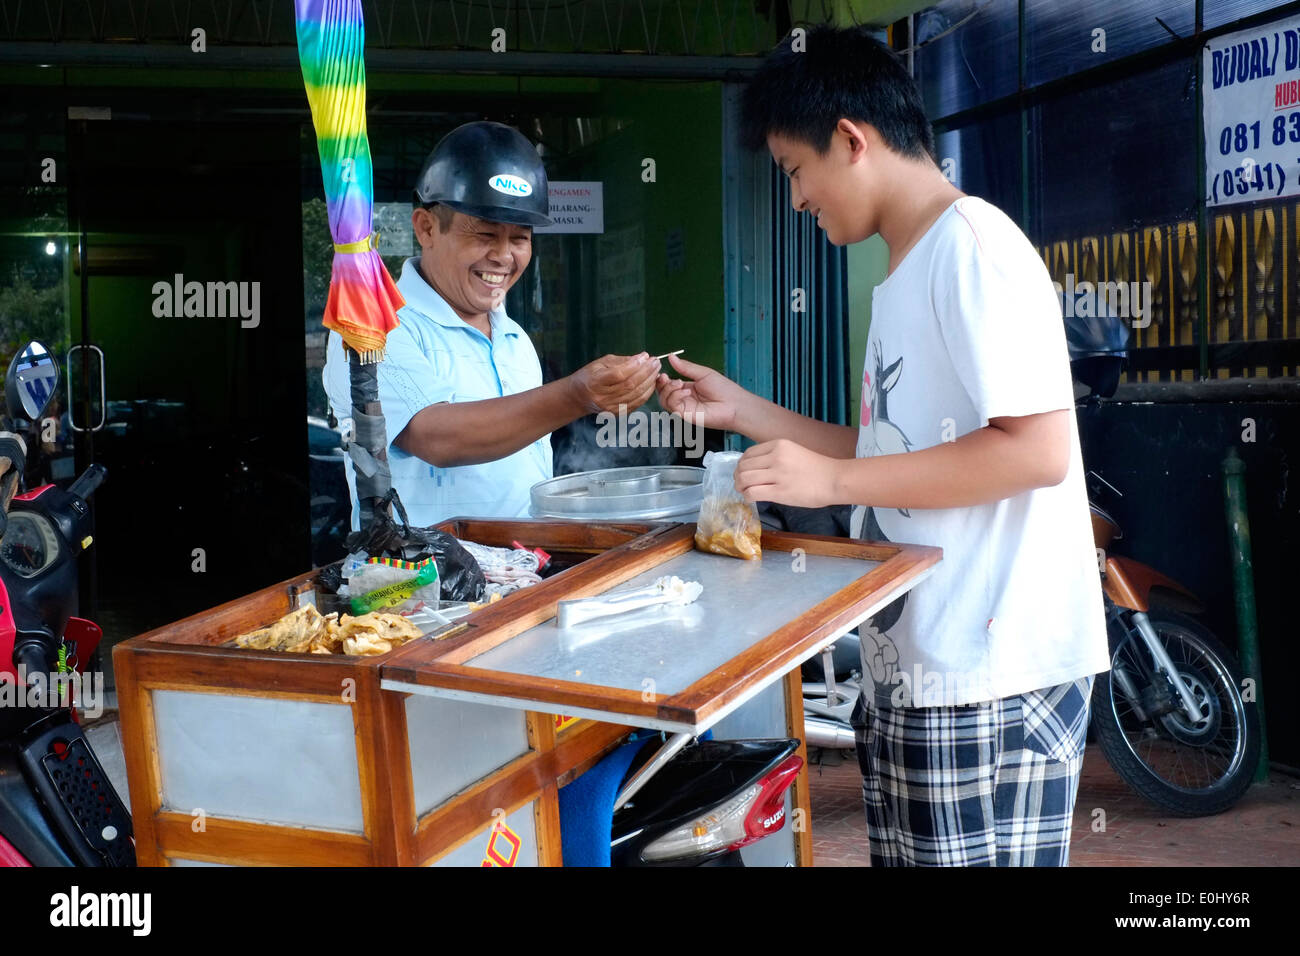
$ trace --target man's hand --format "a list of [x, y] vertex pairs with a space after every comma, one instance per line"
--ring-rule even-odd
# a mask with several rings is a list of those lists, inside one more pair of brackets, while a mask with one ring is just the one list
[[750, 502], [767, 501], [782, 504], [812, 508], [841, 503], [838, 499], [837, 477], [843, 461], [823, 456], [787, 439], [779, 439], [753, 446], [746, 451], [737, 464], [735, 475], [735, 488]]
[[573, 374], [570, 379], [576, 399], [586, 408], [588, 413], [604, 411], [617, 413], [622, 405], [628, 412], [645, 403], [654, 392], [659, 363], [646, 353], [631, 357], [607, 355], [588, 364]]
[[747, 393], [743, 388], [713, 369], [684, 360], [677, 356], [669, 356], [668, 360], [677, 372], [687, 378], [675, 380], [664, 374], [657, 375], [657, 387], [660, 401], [665, 410], [678, 414], [687, 421], [702, 426], [722, 430], [735, 430], [738, 409]]

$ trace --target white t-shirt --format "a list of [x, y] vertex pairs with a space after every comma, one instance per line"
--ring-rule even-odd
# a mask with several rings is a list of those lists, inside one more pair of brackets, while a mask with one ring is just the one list
[[858, 457], [918, 451], [975, 431], [993, 420], [1070, 408], [1070, 466], [1064, 482], [986, 505], [948, 509], [854, 508], [853, 536], [943, 547], [944, 557], [931, 576], [861, 629], [864, 674], [873, 678], [879, 706], [949, 706], [998, 699], [1070, 681], [1108, 669], [1108, 651], [1097, 560], [1093, 543], [1060, 304], [1043, 261], [1014, 223], [997, 208], [976, 197], [962, 197], [944, 212], [874, 293], [863, 381]]

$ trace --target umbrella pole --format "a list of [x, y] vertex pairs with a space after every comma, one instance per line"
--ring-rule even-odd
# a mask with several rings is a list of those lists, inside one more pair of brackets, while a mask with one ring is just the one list
[[387, 436], [377, 385], [378, 363], [363, 364], [361, 355], [350, 348], [346, 348], [349, 364], [349, 374], [354, 431], [349, 453], [353, 459], [360, 514], [360, 529], [364, 530], [370, 527], [376, 518], [376, 509], [381, 508], [385, 516], [389, 506], [380, 503], [392, 486], [387, 457]]

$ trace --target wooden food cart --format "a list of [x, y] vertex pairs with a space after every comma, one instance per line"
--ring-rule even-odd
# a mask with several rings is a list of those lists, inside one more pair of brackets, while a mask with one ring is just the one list
[[[500, 547], [518, 539], [574, 565], [475, 612], [437, 639], [421, 638], [375, 658], [280, 653], [228, 647], [234, 636], [268, 624], [314, 596], [315, 571], [127, 641], [113, 651], [138, 860], [141, 865], [561, 865], [558, 791], [640, 727], [693, 736], [734, 719], [762, 695], [775, 706], [776, 726], [751, 736], [804, 737], [799, 664], [923, 579], [940, 559], [940, 549], [764, 532], [762, 561], [746, 562], [693, 550], [694, 525], [457, 519], [438, 526], [462, 539]], [[579, 640], [555, 627], [556, 602], [641, 584], [668, 573], [703, 583], [704, 593], [694, 606], [592, 630]], [[794, 861], [811, 865], [811, 834], [807, 825], [791, 835]], [[808, 819], [807, 767], [792, 788], [791, 807]]]

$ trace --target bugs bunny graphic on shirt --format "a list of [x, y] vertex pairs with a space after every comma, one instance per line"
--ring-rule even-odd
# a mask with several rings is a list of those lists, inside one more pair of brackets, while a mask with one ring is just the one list
[[[898, 382], [902, 374], [903, 360], [901, 356], [888, 367], [884, 366], [881, 346], [878, 340], [874, 343], [874, 377], [868, 373], [864, 375], [862, 414], [865, 441], [859, 453], [860, 458], [903, 453], [910, 450], [912, 443], [905, 433], [888, 417], [888, 395]], [[909, 516], [906, 509], [898, 509], [903, 516]], [[866, 400], [870, 393], [870, 405]]]
[[[888, 395], [900, 380], [903, 369], [902, 355], [886, 367], [880, 342], [877, 338], [873, 344], [873, 368], [864, 372], [861, 413], [862, 429], [858, 452], [859, 457], [905, 453], [911, 449], [912, 443], [903, 430], [890, 420], [888, 410]], [[884, 634], [901, 616], [906, 599], [905, 594], [872, 617], [874, 639], [888, 641]], [[890, 541], [877, 522], [874, 507], [867, 506], [861, 535], [865, 540]], [[882, 657], [897, 660], [897, 651], [891, 646], [880, 650]], [[911, 517], [907, 509], [898, 509], [900, 516]], [[863, 627], [863, 639], [869, 641], [868, 629]]]

